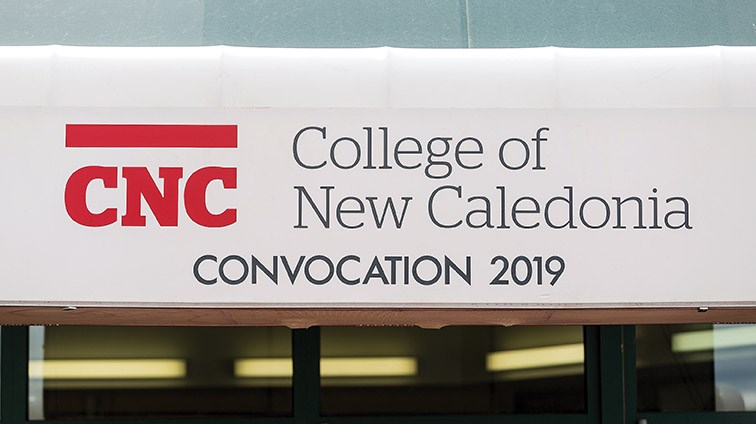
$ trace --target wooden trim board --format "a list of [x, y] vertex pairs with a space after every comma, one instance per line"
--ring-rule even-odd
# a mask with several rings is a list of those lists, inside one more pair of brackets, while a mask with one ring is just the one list
[[46, 325], [189, 326], [285, 326], [293, 328], [346, 325], [355, 326], [405, 326], [410, 325], [428, 328], [437, 328], [453, 325], [574, 325], [640, 324], [709, 323], [756, 323], [756, 308], [709, 308], [703, 311], [693, 307], [681, 308], [529, 309], [423, 309], [419, 308], [401, 309], [279, 308], [254, 309], [210, 308], [75, 307], [0, 307], [0, 325]]

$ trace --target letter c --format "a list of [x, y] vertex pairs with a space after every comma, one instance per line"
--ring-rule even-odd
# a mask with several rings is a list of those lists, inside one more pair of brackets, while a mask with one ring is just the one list
[[326, 165], [326, 161], [321, 162], [320, 164], [314, 165], [309, 165], [304, 163], [301, 159], [299, 153], [299, 144], [300, 138], [306, 131], [313, 130], [320, 132], [324, 141], [326, 137], [326, 127], [318, 127], [310, 126], [302, 129], [295, 135], [292, 146], [294, 158], [298, 165], [306, 169], [317, 169], [321, 168]]
[[457, 193], [457, 199], [462, 197], [462, 186], [453, 186], [447, 185], [436, 188], [431, 194], [429, 198], [428, 205], [428, 213], [431, 220], [435, 225], [441, 228], [454, 228], [459, 227], [462, 223], [461, 219], [451, 224], [445, 224], [439, 221], [436, 216], [434, 210], [434, 204], [436, 196], [442, 191], [449, 190], [453, 191]]
[[102, 180], [105, 188], [117, 188], [118, 173], [118, 169], [114, 167], [87, 166], [76, 170], [69, 178], [66, 184], [64, 198], [67, 213], [73, 220], [81, 225], [91, 227], [100, 227], [112, 224], [117, 221], [117, 212], [116, 208], [108, 208], [100, 213], [93, 213], [89, 210], [86, 200], [87, 189], [90, 183], [94, 180]]
[[184, 201], [187, 214], [193, 222], [203, 226], [215, 228], [228, 226], [236, 222], [237, 217], [237, 213], [236, 209], [230, 208], [225, 210], [219, 214], [212, 214], [207, 207], [207, 189], [210, 182], [214, 180], [221, 180], [225, 189], [235, 189], [237, 186], [237, 168], [207, 167], [198, 170], [189, 177], [186, 183], [184, 195]]
[[202, 284], [207, 285], [214, 285], [217, 281], [217, 277], [210, 280], [204, 278], [200, 275], [199, 270], [200, 266], [203, 262], [207, 260], [211, 260], [217, 263], [217, 257], [213, 255], [204, 255], [198, 258], [193, 267], [193, 273], [196, 280]]

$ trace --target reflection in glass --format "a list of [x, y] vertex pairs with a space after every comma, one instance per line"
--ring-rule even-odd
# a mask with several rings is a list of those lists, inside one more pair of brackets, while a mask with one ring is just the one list
[[359, 327], [321, 328], [321, 412], [325, 415], [398, 415], [439, 414], [568, 413], [582, 413], [586, 411], [582, 327], [449, 327], [438, 330], [429, 330], [410, 327], [373, 328]]
[[186, 328], [122, 327], [32, 327], [30, 333], [30, 354], [29, 373], [30, 381], [29, 418], [34, 419], [56, 419], [154, 417], [290, 416], [292, 412], [291, 375], [248, 378], [235, 376], [234, 365], [238, 358], [280, 359], [291, 363], [291, 331], [285, 328]]
[[750, 325], [651, 325], [637, 327], [638, 405], [640, 411], [646, 412], [655, 411], [685, 412], [704, 411], [756, 411], [756, 326]]

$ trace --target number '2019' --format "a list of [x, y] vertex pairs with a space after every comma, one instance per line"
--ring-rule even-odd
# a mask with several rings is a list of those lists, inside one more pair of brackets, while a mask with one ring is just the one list
[[566, 265], [564, 259], [559, 256], [551, 256], [545, 259], [541, 256], [537, 256], [530, 258], [523, 256], [518, 256], [511, 261], [507, 258], [503, 256], [496, 256], [491, 261], [491, 265], [496, 265], [500, 266], [499, 272], [490, 282], [491, 285], [508, 285], [510, 281], [507, 276], [517, 285], [523, 286], [533, 282], [538, 285], [544, 285], [544, 274], [547, 274], [548, 284], [554, 286], [565, 271]]

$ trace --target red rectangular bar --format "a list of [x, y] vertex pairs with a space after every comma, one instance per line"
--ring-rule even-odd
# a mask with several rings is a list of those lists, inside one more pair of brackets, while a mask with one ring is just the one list
[[237, 125], [166, 125], [144, 124], [66, 124], [65, 147], [84, 148], [237, 148]]

